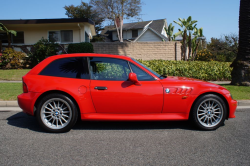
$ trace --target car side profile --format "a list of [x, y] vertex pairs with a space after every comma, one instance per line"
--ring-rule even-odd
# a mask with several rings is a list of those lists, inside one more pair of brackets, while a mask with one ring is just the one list
[[235, 112], [237, 105], [237, 101], [232, 99], [230, 92], [221, 86], [196, 79], [182, 77], [168, 76], [168, 77], [160, 75], [130, 57], [117, 55], [83, 53], [81, 54], [73, 54], [57, 55], [46, 58], [26, 74], [23, 78], [23, 93], [18, 96], [18, 103], [25, 113], [36, 117], [40, 125], [48, 132], [66, 132], [70, 130], [79, 118], [82, 120], [113, 120], [120, 121], [182, 120], [191, 120], [199, 128], [203, 130], [213, 130], [218, 128], [224, 123], [225, 119], [231, 118], [235, 118]]

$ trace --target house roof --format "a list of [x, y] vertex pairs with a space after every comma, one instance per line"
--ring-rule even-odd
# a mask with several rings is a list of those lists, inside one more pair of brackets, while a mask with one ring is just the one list
[[150, 30], [157, 35], [157, 36], [166, 41], [168, 41], [168, 38], [165, 36], [161, 34], [152, 28], [150, 27], [148, 27], [145, 29], [144, 30], [134, 41], [135, 42], [139, 40], [144, 34], [144, 32], [145, 34], [147, 30]]
[[[161, 19], [159, 20], [146, 21], [140, 22], [128, 23], [124, 23], [123, 26], [123, 30], [130, 30], [137, 29], [141, 29], [145, 28], [145, 26], [149, 24], [149, 28], [150, 27], [156, 31], [161, 34], [162, 30], [163, 27], [165, 23], [165, 19]], [[109, 35], [110, 32], [108, 31], [116, 31], [116, 29], [114, 25], [110, 26], [105, 26], [103, 31], [100, 33], [103, 35]]]
[[11, 20], [0, 20], [1, 23], [6, 24], [40, 24], [57, 23], [73, 23], [86, 22], [90, 24], [94, 25], [94, 22], [91, 20], [87, 18], [60, 18], [58, 19], [27, 19]]

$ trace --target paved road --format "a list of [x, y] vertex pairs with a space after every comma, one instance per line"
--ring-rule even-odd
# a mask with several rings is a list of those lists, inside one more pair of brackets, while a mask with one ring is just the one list
[[195, 130], [188, 122], [79, 122], [70, 132], [62, 134], [54, 134], [44, 133], [38, 125], [35, 118], [31, 117], [20, 112], [0, 112], [0, 165], [92, 165], [250, 165], [250, 144], [249, 140], [250, 136], [250, 109], [238, 109], [236, 113], [237, 118], [226, 121], [224, 126], [215, 131], [201, 131]]

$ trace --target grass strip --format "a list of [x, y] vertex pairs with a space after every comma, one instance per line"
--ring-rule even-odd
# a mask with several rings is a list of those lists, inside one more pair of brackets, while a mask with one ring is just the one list
[[31, 70], [29, 69], [16, 69], [2, 70], [1, 68], [0, 73], [0, 80], [18, 81], [21, 81], [23, 76]]
[[3, 101], [3, 100], [6, 101], [17, 100], [17, 95], [21, 94], [22, 92], [22, 83], [0, 83], [0, 100]]

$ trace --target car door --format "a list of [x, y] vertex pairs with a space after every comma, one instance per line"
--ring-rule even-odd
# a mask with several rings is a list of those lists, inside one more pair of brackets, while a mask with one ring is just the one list
[[[133, 64], [129, 65], [129, 62], [121, 59], [113, 58], [95, 57], [91, 57], [89, 61], [90, 67], [91, 76], [90, 89], [93, 102], [97, 113], [124, 114], [134, 114], [155, 113], [159, 113], [162, 111], [163, 101], [163, 88], [160, 82], [156, 80], [150, 75], [137, 66]], [[136, 85], [128, 80], [128, 75], [134, 69], [139, 74], [138, 77], [141, 84], [140, 86]]]

